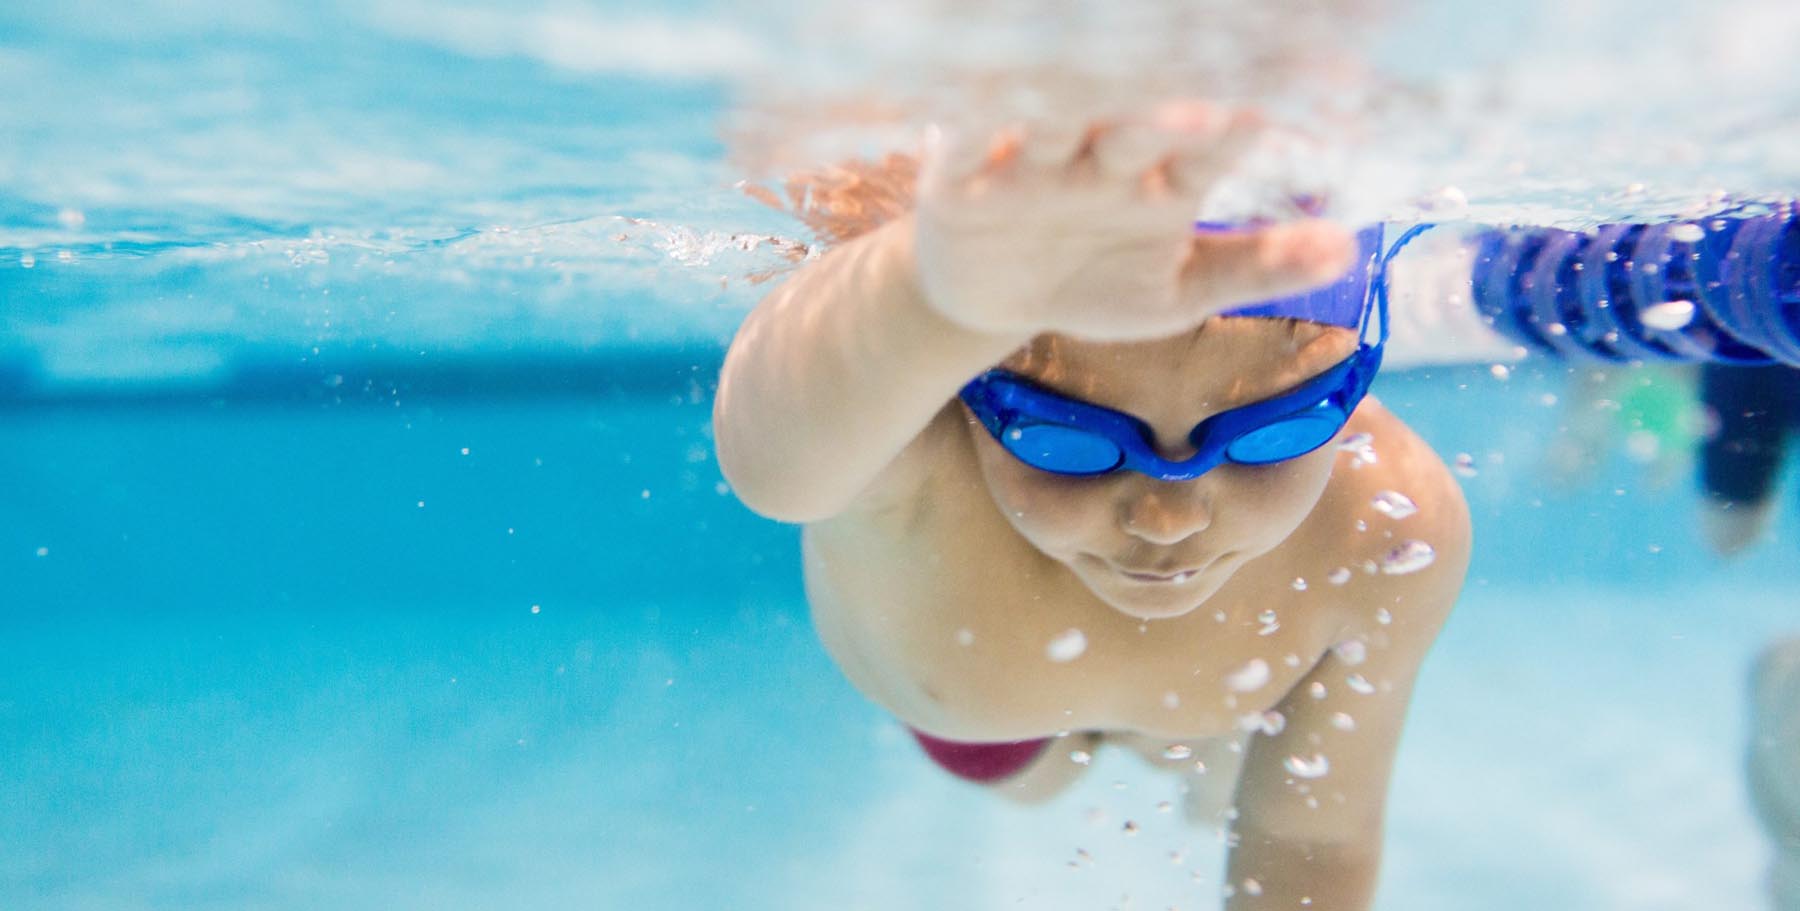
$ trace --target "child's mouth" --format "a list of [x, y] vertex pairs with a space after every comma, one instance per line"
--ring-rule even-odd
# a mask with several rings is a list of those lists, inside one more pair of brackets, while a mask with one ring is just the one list
[[1132, 571], [1119, 568], [1118, 572], [1128, 579], [1145, 584], [1157, 584], [1178, 585], [1186, 582], [1198, 575], [1199, 570], [1183, 570], [1171, 573], [1164, 573]]

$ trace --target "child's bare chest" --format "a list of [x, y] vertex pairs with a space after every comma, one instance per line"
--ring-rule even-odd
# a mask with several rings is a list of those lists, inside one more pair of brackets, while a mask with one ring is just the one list
[[820, 635], [854, 684], [905, 722], [943, 736], [973, 740], [1013, 740], [1070, 730], [1125, 730], [1178, 739], [1217, 736], [1254, 725], [1310, 670], [1338, 633], [1338, 600], [1323, 591], [1305, 598], [1278, 580], [1280, 555], [1271, 555], [1270, 566], [1247, 565], [1201, 606], [1180, 618], [1144, 622], [1101, 603], [1071, 572], [1020, 542], [989, 503], [976, 508], [946, 510], [904, 530], [809, 531], [807, 565], [809, 595]]

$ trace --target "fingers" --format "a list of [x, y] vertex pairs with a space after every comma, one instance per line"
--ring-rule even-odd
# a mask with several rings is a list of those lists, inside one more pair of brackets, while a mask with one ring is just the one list
[[1235, 113], [1232, 109], [1210, 102], [1196, 99], [1171, 99], [1158, 104], [1151, 111], [1149, 120], [1160, 128], [1177, 131], [1205, 132], [1217, 128], [1221, 121]]
[[926, 130], [920, 182], [941, 187], [962, 185], [989, 167], [994, 160], [1006, 161], [1015, 153], [1016, 141], [1004, 133], [982, 139], [978, 134], [967, 130], [933, 124]]
[[1160, 167], [1169, 152], [1169, 137], [1151, 125], [1140, 121], [1097, 125], [1091, 129], [1073, 165], [1078, 168], [1085, 167], [1104, 180], [1119, 182], [1142, 180], [1149, 172]]
[[1184, 299], [1190, 301], [1203, 317], [1247, 303], [1290, 295], [1329, 283], [1344, 275], [1352, 266], [1355, 245], [1349, 231], [1330, 222], [1311, 220], [1252, 230], [1197, 234], [1192, 240], [1179, 277]]
[[1083, 144], [1087, 142], [1094, 127], [1076, 120], [1046, 120], [1033, 122], [1024, 127], [1024, 162], [1034, 168], [1048, 170], [1065, 169], [1076, 158]]
[[1267, 129], [1267, 121], [1255, 111], [1225, 109], [1202, 103], [1167, 104], [1146, 120], [1113, 125], [1094, 131], [1084, 151], [1093, 163], [1092, 172], [1101, 179], [1135, 187], [1140, 195], [1151, 199], [1195, 196], [1214, 184], [1220, 177], [1237, 167]]
[[927, 132], [925, 176], [943, 186], [969, 186], [1033, 175], [1088, 184], [1114, 184], [1145, 198], [1161, 199], [1198, 194], [1238, 164], [1268, 127], [1265, 120], [1253, 111], [1228, 109], [1202, 102], [1165, 103], [1145, 117], [1126, 120], [1073, 121], [1044, 120], [1005, 128], [985, 137], [978, 133], [934, 127]]
[[926, 131], [925, 163], [921, 178], [935, 186], [954, 186], [970, 188], [1009, 178], [1023, 166], [1042, 159], [1046, 144], [1039, 135], [1019, 124], [996, 131], [984, 139], [977, 133], [933, 126]]
[[1209, 187], [1238, 166], [1268, 128], [1267, 122], [1258, 112], [1245, 110], [1232, 113], [1207, 124], [1205, 129], [1180, 133], [1169, 163], [1171, 184], [1183, 192], [1198, 192]]

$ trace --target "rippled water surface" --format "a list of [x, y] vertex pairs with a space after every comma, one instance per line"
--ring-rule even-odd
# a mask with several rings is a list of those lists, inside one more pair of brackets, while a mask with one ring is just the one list
[[1123, 12], [1101, 3], [906, 4], [875, 11], [791, 3], [747, 11], [704, 4], [431, 4], [390, 0], [371, 4], [22, 4], [0, 13], [0, 64], [9, 141], [0, 144], [0, 354], [50, 382], [205, 377], [231, 362], [373, 348], [390, 353], [605, 347], [725, 338], [755, 295], [741, 276], [779, 261], [763, 236], [805, 239], [797, 225], [748, 201], [732, 185], [849, 154], [911, 148], [923, 123], [990, 124], [1055, 112], [1114, 111], [1153, 95], [1207, 95], [1264, 104], [1327, 142], [1282, 173], [1329, 190], [1346, 220], [1445, 216], [1569, 224], [1715, 208], [1720, 200], [1789, 195], [1800, 176], [1800, 91], [1788, 65], [1800, 14], [1780, 0], [1712, 4], [1530, 3], [1141, 4]]

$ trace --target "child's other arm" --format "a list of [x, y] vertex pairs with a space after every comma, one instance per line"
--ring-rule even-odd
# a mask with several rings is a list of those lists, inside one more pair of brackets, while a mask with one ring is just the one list
[[1275, 736], [1258, 735], [1252, 742], [1236, 797], [1238, 842], [1229, 862], [1230, 911], [1305, 908], [1309, 911], [1364, 911], [1373, 900], [1380, 862], [1388, 781], [1416, 674], [1460, 590], [1470, 551], [1467, 516], [1460, 497], [1451, 497], [1430, 536], [1438, 555], [1432, 566], [1411, 576], [1360, 577], [1349, 585], [1369, 587], [1375, 596], [1356, 606], [1370, 613], [1385, 607], [1392, 623], [1362, 622], [1353, 644], [1327, 654], [1279, 705], [1286, 726]]

